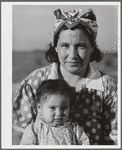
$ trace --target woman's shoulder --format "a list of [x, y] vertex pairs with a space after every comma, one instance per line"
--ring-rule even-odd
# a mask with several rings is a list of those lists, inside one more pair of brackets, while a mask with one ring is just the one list
[[19, 86], [15, 94], [16, 96], [17, 92], [18, 92], [22, 90], [23, 88], [27, 89], [25, 88], [29, 89], [28, 88], [30, 89], [30, 87], [33, 91], [33, 89], [36, 90], [38, 86], [39, 85], [40, 85], [42, 81], [48, 79], [49, 75], [50, 75], [53, 64], [50, 64], [50, 65], [37, 69], [32, 72], [26, 77], [23, 79], [19, 85]]
[[[110, 81], [115, 82], [113, 77], [103, 70], [93, 65], [92, 66], [93, 68], [96, 73], [99, 74], [98, 77], [99, 75], [98, 80], [100, 77], [103, 81], [104, 82], [108, 82], [108, 81], [112, 82]], [[112, 75], [112, 70], [111, 73]]]
[[116, 86], [117, 84], [113, 77], [106, 73], [102, 71], [100, 71], [101, 75], [101, 79], [104, 86], [110, 86], [108, 87], [112, 86]]
[[50, 65], [37, 69], [32, 72], [26, 77], [22, 80], [21, 84], [22, 86], [26, 84], [27, 85], [29, 85], [34, 86], [34, 87], [39, 85], [42, 81], [47, 79], [51, 72], [51, 71], [53, 64], [50, 64]]
[[37, 141], [37, 136], [36, 132], [35, 132], [33, 127], [33, 123], [30, 124], [26, 127], [21, 140], [20, 143], [20, 145], [36, 145]]
[[[114, 78], [108, 74], [103, 71], [99, 70], [99, 71], [101, 75], [100, 79], [103, 87], [104, 89], [105, 94], [107, 90], [108, 94], [110, 91], [115, 90], [113, 91], [117, 91], [117, 84]], [[108, 92], [108, 91], [109, 91], [109, 92]]]
[[35, 124], [31, 123], [24, 129], [24, 133], [32, 133], [33, 131], [33, 125]]
[[106, 91], [104, 90], [108, 88], [110, 89], [114, 87], [114, 89], [117, 85], [113, 77], [112, 77], [106, 73], [95, 66], [93, 65], [90, 66], [91, 71], [90, 80], [89, 79], [87, 83], [86, 81], [86, 87], [88, 88], [95, 89], [99, 91], [99, 90], [102, 91]]
[[[93, 64], [91, 65], [93, 73], [95, 73], [96, 80], [97, 79], [102, 79], [103, 82], [115, 82], [113, 77], [105, 72], [106, 71], [102, 70], [94, 65]], [[111, 71], [111, 73], [112, 73], [112, 72]]]
[[[95, 78], [97, 79], [101, 78], [105, 81], [109, 80], [114, 81], [113, 77], [108, 74], [103, 70], [99, 68], [92, 64], [90, 64], [91, 69], [90, 67], [90, 69], [93, 71], [91, 71], [94, 75], [95, 73]], [[112, 72], [111, 71], [111, 73], [112, 73]]]
[[25, 78], [26, 80], [35, 78], [39, 77], [37, 78], [42, 77], [43, 78], [45, 74], [48, 75], [50, 74], [51, 70], [53, 64], [50, 64], [50, 65], [37, 69], [32, 72]]
[[114, 83], [115, 82], [112, 76], [111, 76], [107, 74], [103, 74], [101, 77], [102, 81], [105, 83], [110, 83], [108, 82]]

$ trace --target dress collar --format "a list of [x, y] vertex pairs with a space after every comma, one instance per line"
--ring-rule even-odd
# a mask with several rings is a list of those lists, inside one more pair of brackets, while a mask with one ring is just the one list
[[49, 124], [45, 122], [41, 119], [40, 120], [39, 115], [37, 115], [35, 122], [36, 129], [37, 127], [38, 129], [41, 128], [42, 125], [45, 125], [43, 126], [50, 128], [48, 127], [55, 128], [62, 128], [66, 127], [71, 123], [68, 121], [63, 124], [64, 125], [58, 126], [52, 126]]
[[[83, 78], [83, 86], [90, 89], [94, 89], [102, 91], [104, 91], [104, 89], [103, 85], [100, 71], [91, 63], [90, 62], [89, 67], [88, 73], [86, 77], [87, 78]], [[49, 79], [58, 79], [59, 77], [58, 72], [58, 68], [59, 64], [57, 63], [53, 63], [51, 68], [51, 72], [48, 78]]]
[[59, 78], [58, 71], [58, 65], [60, 64], [56, 63], [53, 63], [51, 68], [51, 72], [48, 78], [49, 79], [58, 79]]
[[89, 70], [87, 76], [84, 81], [84, 83], [83, 83], [85, 87], [92, 89], [101, 90], [99, 91], [104, 91], [103, 83], [102, 80], [100, 71], [93, 65], [91, 64], [93, 63], [89, 64]]

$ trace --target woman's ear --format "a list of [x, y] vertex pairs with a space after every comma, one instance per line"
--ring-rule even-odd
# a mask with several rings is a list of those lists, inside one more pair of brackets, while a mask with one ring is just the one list
[[91, 51], [92, 54], [94, 50], [94, 46], [92, 46]]

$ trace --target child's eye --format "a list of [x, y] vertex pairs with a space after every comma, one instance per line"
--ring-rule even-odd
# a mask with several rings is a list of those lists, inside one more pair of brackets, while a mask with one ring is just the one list
[[66, 106], [68, 107], [64, 107], [63, 110], [66, 110], [70, 107]]
[[55, 110], [55, 107], [50, 107], [51, 110]]

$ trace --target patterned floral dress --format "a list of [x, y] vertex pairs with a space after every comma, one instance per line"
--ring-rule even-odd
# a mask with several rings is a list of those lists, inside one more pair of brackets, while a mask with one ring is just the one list
[[[113, 81], [113, 80], [110, 76], [102, 74], [100, 71], [91, 64], [89, 64], [89, 68], [88, 72], [87, 77], [82, 79], [82, 83], [81, 90], [77, 91], [73, 97], [73, 102], [72, 100], [71, 105], [70, 120], [78, 124], [82, 127], [89, 138], [90, 140], [90, 144], [93, 145], [98, 145], [102, 144], [102, 145], [106, 144], [107, 138], [110, 134], [112, 129], [111, 128], [111, 124], [114, 119], [115, 119], [117, 103], [117, 89], [116, 85]], [[52, 79], [57, 79], [59, 78], [58, 69], [58, 63], [54, 63], [50, 65], [40, 69], [38, 69], [33, 72], [21, 82], [20, 86], [16, 92], [15, 97], [13, 101], [13, 128], [18, 131], [23, 132], [26, 127], [35, 120], [37, 113], [34, 103], [34, 99], [36, 92], [37, 89], [39, 85], [43, 80]], [[105, 138], [103, 137], [106, 137], [106, 141], [104, 140]]]
[[68, 122], [64, 123], [64, 125], [62, 126], [53, 127], [39, 119], [38, 120], [38, 115], [37, 118], [35, 122], [28, 125], [24, 132], [21, 140], [20, 145], [89, 145], [89, 139], [88, 137], [83, 130], [79, 125], [75, 125], [74, 123]]

